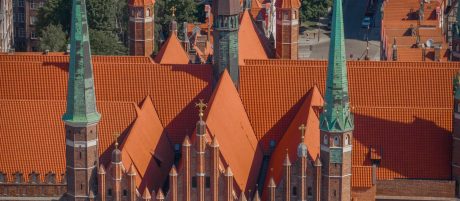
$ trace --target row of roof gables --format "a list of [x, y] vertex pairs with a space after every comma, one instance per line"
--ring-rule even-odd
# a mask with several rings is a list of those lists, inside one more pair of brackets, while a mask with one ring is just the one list
[[41, 173], [34, 171], [31, 172], [27, 174], [25, 174], [22, 172], [17, 171], [17, 172], [11, 174], [7, 174], [0, 171], [0, 184], [8, 183], [9, 184], [66, 184], [66, 178], [65, 174], [62, 174], [58, 175], [54, 172], [53, 171], [49, 171], [45, 173]]

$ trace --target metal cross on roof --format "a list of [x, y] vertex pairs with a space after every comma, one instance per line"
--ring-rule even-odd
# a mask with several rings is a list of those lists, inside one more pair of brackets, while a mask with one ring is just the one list
[[204, 109], [207, 107], [207, 104], [203, 102], [205, 101], [202, 99], [200, 99], [198, 103], [194, 104], [197, 105], [195, 106], [199, 108], [199, 112], [200, 120], [203, 116]]
[[306, 127], [305, 124], [301, 124], [299, 127], [299, 129], [301, 132], [301, 138], [302, 142], [304, 142], [305, 134]]
[[118, 138], [120, 135], [121, 134], [117, 132], [113, 134], [115, 145], [115, 149], [118, 149]]
[[174, 17], [175, 16], [176, 8], [174, 5], [170, 10], [172, 11], [172, 16]]

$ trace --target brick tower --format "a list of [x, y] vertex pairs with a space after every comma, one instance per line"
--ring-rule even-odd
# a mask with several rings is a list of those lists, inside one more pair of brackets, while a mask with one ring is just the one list
[[456, 181], [456, 196], [460, 198], [460, 72], [458, 72], [454, 80], [454, 112], [453, 125], [453, 129], [452, 162], [452, 173], [453, 179], [457, 180]]
[[277, 0], [275, 4], [276, 10], [276, 54], [277, 58], [284, 59], [298, 59], [298, 49], [299, 27], [299, 16], [300, 0]]
[[154, 4], [155, 4], [154, 0], [129, 0], [128, 4], [130, 16], [129, 14], [129, 47], [130, 55], [139, 56], [151, 56], [153, 52], [154, 48]]
[[352, 132], [354, 128], [353, 116], [350, 110], [348, 91], [347, 69], [346, 64], [343, 23], [342, 0], [334, 0], [333, 8], [331, 41], [330, 43], [325, 96], [325, 104], [324, 109], [320, 116], [320, 128], [321, 150], [322, 169], [321, 194], [321, 200], [328, 201], [351, 201], [351, 180], [352, 138]]
[[457, 4], [456, 23], [452, 24], [452, 56], [453, 56], [452, 60], [460, 61], [460, 2], [457, 3]]
[[213, 22], [214, 32], [213, 30], [214, 38], [214, 62], [213, 66], [214, 82], [215, 84], [219, 80], [220, 76], [225, 69], [227, 69], [235, 85], [238, 86], [239, 80], [238, 48], [238, 41], [239, 19], [240, 7], [239, 0], [214, 0], [213, 5], [214, 20]]
[[71, 40], [67, 102], [66, 112], [62, 118], [65, 124], [66, 142], [67, 192], [67, 200], [78, 201], [83, 201], [90, 200], [97, 191], [96, 176], [97, 178], [96, 170], [98, 166], [98, 143], [97, 126], [100, 119], [100, 115], [97, 111], [96, 104], [90, 46], [87, 22], [86, 7], [85, 0], [72, 0]]

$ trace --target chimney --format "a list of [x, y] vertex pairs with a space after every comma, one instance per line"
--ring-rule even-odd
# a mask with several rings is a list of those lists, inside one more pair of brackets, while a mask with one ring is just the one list
[[440, 44], [439, 45], [435, 45], [434, 48], [434, 60], [436, 61], [440, 61], [441, 57], [441, 50], [442, 48]]

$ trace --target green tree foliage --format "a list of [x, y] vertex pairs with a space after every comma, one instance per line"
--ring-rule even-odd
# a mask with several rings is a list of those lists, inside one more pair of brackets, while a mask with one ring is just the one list
[[92, 54], [101, 55], [126, 55], [127, 53], [127, 49], [118, 39], [117, 35], [109, 31], [105, 31], [97, 30], [90, 29], [90, 41]]
[[[126, 46], [125, 38], [126, 34], [128, 21], [126, 0], [86, 0], [88, 20], [89, 28], [93, 30], [97, 34], [103, 33], [107, 34], [107, 38], [97, 40], [96, 44], [91, 44], [92, 52], [95, 54], [109, 54], [112, 52], [119, 54], [127, 53], [126, 47], [122, 48], [118, 47], [122, 45]], [[61, 25], [65, 33], [70, 33], [71, 15], [71, 0], [48, 0], [42, 8], [38, 12], [37, 30], [40, 34], [44, 29], [51, 24], [57, 24]], [[99, 46], [107, 48], [107, 50], [103, 50]], [[117, 45], [114, 47], [110, 47], [110, 45]], [[92, 42], [93, 35], [90, 36]]]
[[40, 45], [39, 47], [41, 51], [49, 50], [50, 52], [65, 51], [67, 47], [67, 38], [66, 33], [62, 30], [62, 26], [60, 24], [56, 25], [51, 24], [41, 30]]
[[318, 20], [319, 17], [323, 17], [327, 16], [328, 12], [328, 8], [332, 6], [332, 0], [302, 0], [301, 11], [301, 21], [308, 21], [306, 20], [313, 21]]
[[[193, 0], [156, 0], [155, 3], [155, 36], [158, 42], [155, 42], [157, 51], [160, 44], [161, 45], [159, 40], [163, 36], [164, 38], [168, 36], [170, 23], [174, 18], [178, 22], [178, 28], [181, 29], [183, 28], [183, 22], [187, 22], [191, 23], [196, 21], [198, 13], [197, 10], [198, 4]], [[172, 15], [173, 11], [173, 7], [176, 9], [174, 17]], [[179, 37], [183, 37], [180, 34]]]

